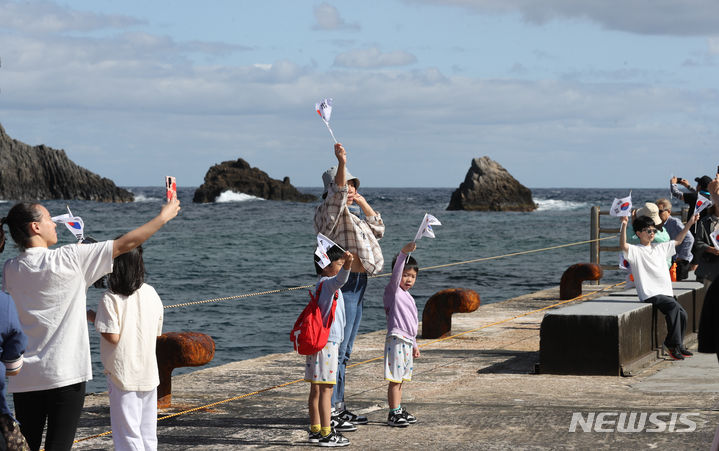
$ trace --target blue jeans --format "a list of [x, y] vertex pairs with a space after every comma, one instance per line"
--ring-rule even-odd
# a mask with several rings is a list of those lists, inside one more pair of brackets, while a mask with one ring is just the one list
[[364, 273], [356, 273], [352, 272], [346, 284], [341, 289], [344, 299], [346, 320], [343, 340], [338, 349], [338, 366], [336, 383], [332, 397], [332, 405], [340, 410], [344, 410], [344, 395], [346, 367], [351, 355], [353, 345], [361, 321], [363, 304], [363, 298], [367, 284], [367, 275]]

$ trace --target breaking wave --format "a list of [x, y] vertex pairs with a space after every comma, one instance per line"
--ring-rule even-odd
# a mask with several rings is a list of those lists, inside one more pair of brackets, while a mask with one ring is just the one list
[[265, 200], [261, 198], [243, 193], [238, 193], [231, 191], [225, 191], [218, 196], [215, 200], [216, 203], [241, 202], [259, 200]]
[[538, 211], [565, 211], [581, 209], [590, 207], [592, 204], [585, 202], [570, 201], [551, 199], [541, 199], [535, 198], [534, 200], [538, 207]]

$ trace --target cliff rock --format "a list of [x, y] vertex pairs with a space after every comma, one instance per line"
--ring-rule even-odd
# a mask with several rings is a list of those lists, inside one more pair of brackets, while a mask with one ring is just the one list
[[64, 150], [58, 150], [42, 145], [33, 147], [9, 137], [0, 123], [0, 199], [11, 200], [75, 199], [108, 202], [132, 202], [135, 196], [130, 192], [116, 186], [114, 182], [77, 165], [68, 158]]
[[537, 207], [532, 198], [531, 190], [522, 185], [499, 164], [485, 156], [480, 158], [474, 158], [463, 183], [453, 192], [447, 210], [501, 211], [534, 211]]
[[289, 177], [285, 177], [282, 181], [270, 178], [266, 173], [257, 168], [253, 168], [242, 158], [235, 161], [226, 161], [211, 167], [207, 172], [203, 184], [195, 191], [193, 202], [200, 203], [214, 202], [222, 192], [229, 191], [251, 195], [270, 200], [278, 200], [304, 202], [310, 202], [316, 200], [315, 196], [299, 192], [295, 187], [291, 185]]

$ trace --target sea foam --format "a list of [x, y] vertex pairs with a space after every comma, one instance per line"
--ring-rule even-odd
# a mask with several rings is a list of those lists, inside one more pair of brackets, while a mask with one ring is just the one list
[[261, 198], [243, 193], [239, 193], [231, 191], [225, 191], [218, 196], [215, 200], [216, 203], [239, 202], [259, 200], [265, 200]]
[[560, 200], [554, 199], [539, 199], [535, 198], [534, 200], [538, 207], [537, 211], [564, 211], [575, 210], [589, 207], [591, 205], [586, 202], [581, 202]]
[[143, 195], [145, 194], [137, 194], [133, 193], [134, 195], [134, 202], [150, 202], [159, 201], [160, 199], [156, 197], [148, 196]]

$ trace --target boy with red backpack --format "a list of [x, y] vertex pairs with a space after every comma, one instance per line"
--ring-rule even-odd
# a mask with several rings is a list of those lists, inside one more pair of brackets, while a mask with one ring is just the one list
[[336, 379], [338, 364], [338, 348], [344, 337], [345, 319], [344, 302], [340, 288], [347, 282], [353, 259], [352, 254], [343, 250], [336, 245], [327, 250], [327, 256], [331, 263], [323, 268], [320, 265], [320, 258], [315, 254], [315, 267], [317, 274], [321, 276], [316, 286], [314, 298], [316, 298], [325, 324], [334, 312], [334, 318], [331, 323], [327, 344], [317, 353], [307, 356], [306, 360], [304, 380], [311, 383], [308, 402], [310, 421], [309, 441], [325, 447], [348, 446], [350, 441], [331, 427], [331, 398]]

